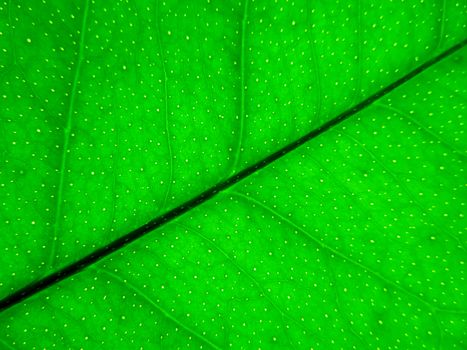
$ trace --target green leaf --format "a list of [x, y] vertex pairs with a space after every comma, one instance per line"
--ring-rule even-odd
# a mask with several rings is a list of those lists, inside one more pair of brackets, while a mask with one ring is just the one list
[[[29, 298], [12, 303], [0, 315], [1, 343], [4, 348], [326, 348], [463, 348], [466, 339], [464, 201], [466, 194], [462, 179], [466, 154], [464, 125], [466, 86], [465, 48], [450, 57], [436, 56], [455, 44], [465, 45], [466, 28], [462, 21], [467, 5], [451, 2], [406, 3], [351, 1], [338, 5], [324, 2], [191, 2], [118, 3], [108, 7], [92, 2], [33, 1], [29, 6], [8, 2], [0, 7], [0, 95], [3, 100], [0, 125], [3, 138], [0, 152], [1, 244], [0, 296], [6, 299], [26, 287]], [[169, 222], [110, 254], [107, 248], [131, 231], [165, 212]], [[218, 184], [224, 184], [219, 195], [192, 202], [202, 191], [215, 195]], [[421, 75], [407, 74], [420, 67]], [[401, 86], [401, 76], [411, 80]]]

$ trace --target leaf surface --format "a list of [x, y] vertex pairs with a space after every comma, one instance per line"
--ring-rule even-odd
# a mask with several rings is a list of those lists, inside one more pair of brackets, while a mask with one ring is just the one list
[[[2, 225], [0, 295], [6, 295], [106, 245], [156, 216], [163, 214], [289, 144], [403, 76], [444, 49], [462, 40], [466, 33], [456, 3], [421, 2], [402, 6], [390, 3], [349, 2], [344, 6], [302, 3], [169, 2], [150, 5], [117, 3], [110, 9], [91, 2], [77, 2], [75, 7], [56, 1], [23, 6], [10, 2], [1, 8], [3, 57], [1, 89], [6, 108], [1, 114], [4, 139], [1, 152]], [[47, 348], [65, 344], [65, 348], [157, 347], [250, 348], [463, 348], [465, 335], [465, 304], [463, 207], [466, 194], [462, 179], [466, 153], [464, 130], [466, 70], [465, 48], [341, 123], [176, 219], [74, 276], [1, 313], [2, 343], [7, 348]]]
[[465, 241], [462, 211], [466, 192], [461, 180], [466, 158], [462, 118], [465, 108], [467, 70], [465, 64], [466, 48], [359, 113], [170, 223], [51, 288], [4, 312], [1, 317], [3, 341], [11, 346], [48, 348], [62, 344], [70, 348], [122, 347], [199, 348], [435, 348], [455, 349], [464, 347], [466, 307], [464, 271]]
[[1, 115], [2, 140], [0, 177], [2, 204], [0, 225], [2, 261], [0, 296], [4, 296], [108, 244], [129, 231], [189, 200], [198, 194], [295, 140], [399, 78], [442, 50], [458, 42], [467, 33], [458, 14], [460, 4], [431, 2], [397, 4], [350, 1], [337, 6], [323, 2], [220, 2], [189, 1], [141, 3], [116, 2], [107, 6], [90, 1], [63, 2], [57, 1], [33, 1], [26, 6], [10, 0], [1, 7], [1, 92], [3, 104]]

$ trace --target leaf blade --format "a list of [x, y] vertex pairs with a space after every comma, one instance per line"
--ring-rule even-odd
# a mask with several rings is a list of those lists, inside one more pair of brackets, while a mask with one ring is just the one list
[[[50, 1], [45, 3], [34, 2], [27, 8], [12, 2], [2, 8], [2, 33], [5, 62], [2, 90], [8, 98], [6, 112], [1, 124], [6, 136], [3, 154], [5, 169], [1, 172], [2, 195], [7, 198], [1, 230], [8, 233], [0, 249], [5, 252], [4, 285], [0, 292], [4, 296], [46, 275], [55, 255], [58, 269], [76, 261], [117, 239], [154, 217], [155, 213], [164, 213], [220, 182], [230, 174], [232, 152], [238, 142], [236, 138], [239, 91], [243, 92], [238, 69], [240, 38], [238, 34], [244, 15], [242, 4], [225, 2], [221, 11], [216, 5], [197, 2], [159, 3], [146, 7], [138, 2], [127, 8], [118, 2], [109, 8], [91, 5], [88, 42], [74, 108], [68, 104], [74, 86], [72, 68], [78, 56], [84, 2], [73, 4]], [[282, 4], [252, 5], [245, 23], [249, 42], [243, 72], [245, 83], [251, 88], [244, 100], [244, 152], [238, 156], [239, 169], [243, 169], [300, 137], [349, 107], [358, 96], [363, 98], [401, 75], [436, 53], [434, 38], [428, 35], [414, 43], [388, 28], [396, 27], [397, 16], [384, 16], [375, 28], [370, 20], [377, 20], [381, 13], [399, 13], [407, 33], [415, 33], [410, 23], [415, 21], [423, 32], [432, 33], [438, 20], [426, 3], [401, 10], [392, 4], [350, 6], [335, 9], [326, 4], [303, 2], [291, 7], [285, 17]], [[452, 42], [464, 37], [465, 29], [454, 5], [450, 4], [447, 8], [444, 32]], [[76, 125], [70, 136], [70, 160], [64, 179], [59, 155], [68, 154], [61, 134], [67, 129], [64, 118], [71, 109], [75, 110]], [[60, 236], [53, 253], [48, 252], [51, 231]], [[352, 91], [347, 84], [369, 70], [371, 74], [365, 75]], [[365, 61], [358, 57], [358, 71], [354, 71], [354, 52], [367, 55]], [[346, 34], [357, 30], [356, 42], [348, 42]], [[200, 14], [205, 11], [213, 21], [200, 21]], [[336, 27], [334, 18], [342, 19], [342, 27]], [[58, 198], [60, 205], [58, 210], [51, 209]], [[362, 38], [370, 50], [360, 47]], [[414, 49], [405, 53], [406, 44]], [[214, 119], [213, 130], [206, 130]], [[23, 251], [35, 251], [25, 257]], [[55, 18], [72, 18], [66, 22]]]
[[[465, 336], [465, 302], [463, 296], [462, 262], [465, 252], [446, 232], [462, 236], [462, 222], [455, 219], [461, 212], [463, 196], [456, 197], [447, 207], [444, 196], [464, 190], [458, 175], [463, 167], [463, 158], [431, 134], [389, 110], [384, 114], [378, 106], [370, 106], [339, 125], [233, 186], [242, 199], [253, 198], [247, 205], [236, 195], [227, 190], [163, 227], [98, 263], [99, 268], [109, 270], [154, 295], [163, 307], [206, 334], [216, 346], [306, 348], [313, 346], [319, 348], [367, 345], [371, 347], [409, 347], [415, 344], [428, 347], [462, 347]], [[138, 329], [139, 322], [144, 323], [145, 331], [136, 331], [131, 339], [141, 345], [161, 340], [160, 347], [201, 347], [200, 343], [170, 324], [150, 323], [158, 319], [123, 289], [114, 287], [101, 273], [88, 269], [1, 314], [8, 339], [25, 343], [24, 329], [43, 335], [44, 327], [57, 327], [51, 318], [40, 317], [59, 309], [73, 313], [69, 320], [80, 333], [80, 337], [65, 337], [74, 346], [87, 346], [83, 336], [102, 326], [111, 327], [117, 336]], [[406, 105], [422, 106], [413, 117], [420, 118], [441, 100], [453, 107], [445, 110], [465, 109], [465, 65], [451, 56], [384, 97], [384, 103], [399, 109]], [[81, 315], [117, 315], [109, 308], [132, 318], [127, 325], [99, 318], [81, 320]], [[125, 337], [104, 337], [100, 334], [93, 341], [107, 347], [121, 346]], [[428, 201], [419, 200], [421, 208], [414, 206], [412, 195], [417, 193], [420, 185], [427, 190]], [[452, 123], [459, 123], [445, 136], [454, 138], [463, 128], [462, 119], [452, 117]], [[444, 119], [443, 113], [430, 116], [430, 125], [437, 125], [436, 119]], [[55, 335], [42, 339], [44, 346], [55, 344]], [[422, 208], [431, 202], [440, 205], [430, 209], [428, 218]], [[128, 297], [133, 308], [126, 309], [117, 306]], [[39, 326], [29, 327], [28, 318], [39, 319]], [[446, 230], [436, 230], [435, 222], [441, 220]], [[383, 130], [384, 139], [370, 136]], [[441, 182], [426, 182], [425, 174]], [[381, 272], [371, 273], [369, 266], [375, 266]], [[456, 57], [465, 57], [465, 47]], [[286, 312], [296, 320], [289, 323]], [[443, 215], [447, 209], [454, 219]], [[457, 95], [451, 93], [449, 87], [454, 87]], [[410, 187], [402, 186], [409, 179]], [[75, 302], [81, 298], [90, 302]]]

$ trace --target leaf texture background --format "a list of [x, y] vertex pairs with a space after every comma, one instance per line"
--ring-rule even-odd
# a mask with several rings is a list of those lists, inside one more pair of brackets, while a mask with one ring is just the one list
[[[220, 1], [117, 2], [111, 5], [88, 1], [34, 1], [26, 5], [10, 1], [0, 6], [0, 68], [1, 124], [0, 212], [1, 244], [0, 297], [4, 297], [86, 256], [153, 218], [172, 209], [307, 134], [466, 38], [465, 3], [448, 0], [411, 2], [342, 1], [337, 3], [298, 1]], [[466, 330], [464, 203], [466, 64], [464, 48], [332, 128], [169, 223], [76, 274], [0, 313], [1, 343], [5, 348], [291, 348], [452, 349], [465, 347]]]

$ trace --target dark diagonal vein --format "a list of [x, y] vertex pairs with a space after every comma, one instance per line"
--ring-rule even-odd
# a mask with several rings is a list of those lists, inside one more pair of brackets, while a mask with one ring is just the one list
[[467, 45], [467, 38], [461, 42], [428, 61], [409, 73], [363, 101], [332, 119], [321, 126], [258, 162], [210, 188], [194, 198], [143, 225], [103, 247], [73, 263], [45, 277], [18, 290], [0, 301], [0, 311], [7, 309], [59, 282], [77, 273], [87, 267], [101, 260], [107, 256], [146, 235], [155, 229], [177, 218], [213, 197], [220, 192], [232, 186], [243, 179], [253, 174], [298, 148], [302, 145], [324, 133], [383, 97], [395, 89], [426, 70], [435, 64]]

